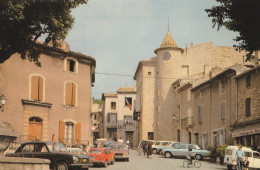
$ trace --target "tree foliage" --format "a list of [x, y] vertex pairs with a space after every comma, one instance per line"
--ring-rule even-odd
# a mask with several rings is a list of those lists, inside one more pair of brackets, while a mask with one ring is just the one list
[[43, 36], [46, 37], [44, 43], [49, 44], [47, 43], [52, 42], [53, 46], [57, 47], [60, 41], [61, 40], [65, 39], [74, 22], [74, 19], [71, 14], [72, 9], [75, 8], [81, 4], [85, 4], [89, 0], [1, 0], [0, 3], [0, 63], [4, 62], [11, 57], [14, 53], [20, 53], [22, 59], [27, 59], [33, 62], [38, 66], [40, 66], [39, 57], [41, 50], [33, 47], [39, 37]]
[[239, 51], [244, 50], [248, 52], [247, 56], [247, 60], [254, 58], [252, 55], [254, 51], [260, 50], [260, 9], [260, 0], [216, 0], [219, 4], [218, 6], [214, 6], [210, 9], [205, 10], [208, 14], [208, 16], [212, 18], [213, 27], [217, 27], [218, 30], [223, 26], [232, 31], [240, 33], [234, 40], [239, 44], [238, 45], [234, 45]]

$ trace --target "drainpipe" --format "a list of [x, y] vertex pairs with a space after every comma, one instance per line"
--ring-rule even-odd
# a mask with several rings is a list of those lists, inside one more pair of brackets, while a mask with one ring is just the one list
[[182, 141], [181, 138], [181, 118], [182, 108], [181, 104], [182, 106], [182, 93], [180, 93], [180, 114], [179, 112], [180, 116], [179, 114], [180, 120], [180, 143]]

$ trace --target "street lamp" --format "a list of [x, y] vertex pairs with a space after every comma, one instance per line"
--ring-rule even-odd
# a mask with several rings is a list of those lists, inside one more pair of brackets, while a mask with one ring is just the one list
[[[5, 104], [7, 99], [6, 98], [3, 94], [0, 96], [0, 108], [4, 108], [3, 107]], [[4, 110], [5, 109], [1, 109], [2, 113]]]

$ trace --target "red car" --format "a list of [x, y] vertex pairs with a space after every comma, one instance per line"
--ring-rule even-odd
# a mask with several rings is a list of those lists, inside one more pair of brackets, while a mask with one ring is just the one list
[[102, 166], [107, 167], [108, 164], [112, 164], [113, 165], [115, 161], [115, 154], [110, 152], [110, 150], [106, 148], [93, 148], [88, 151], [88, 155], [92, 156], [94, 157], [93, 164], [94, 165], [104, 165]]

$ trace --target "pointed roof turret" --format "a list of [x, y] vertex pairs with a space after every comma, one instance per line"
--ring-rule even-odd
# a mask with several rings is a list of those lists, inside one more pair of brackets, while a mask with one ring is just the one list
[[175, 50], [180, 50], [181, 52], [185, 51], [181, 48], [179, 48], [171, 35], [169, 31], [168, 31], [160, 47], [161, 48], [159, 48], [154, 51], [157, 55], [157, 53], [160, 49], [171, 48]]
[[177, 47], [177, 45], [170, 33], [169, 31], [168, 31], [160, 47], [160, 48], [169, 47]]

